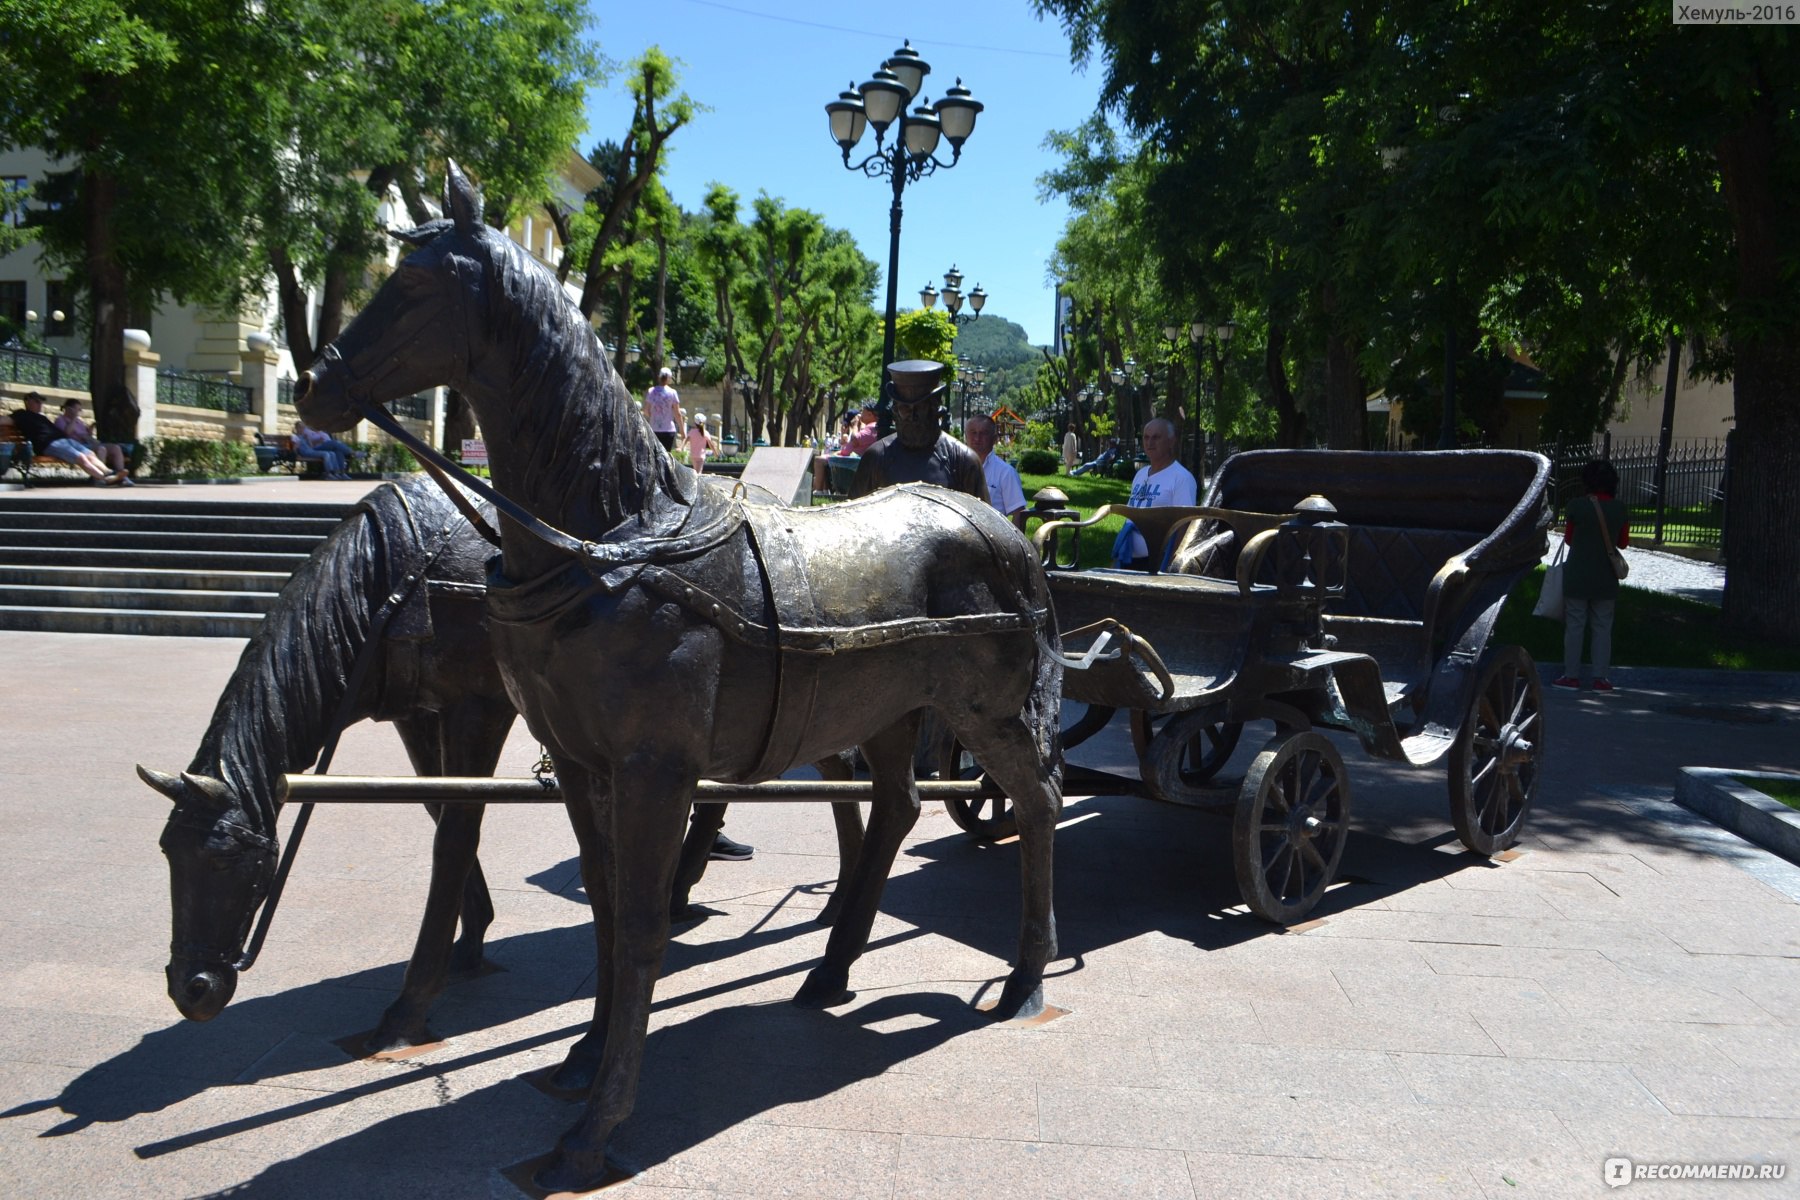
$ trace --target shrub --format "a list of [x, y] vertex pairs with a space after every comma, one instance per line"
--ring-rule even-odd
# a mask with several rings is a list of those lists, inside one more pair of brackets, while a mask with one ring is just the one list
[[1028, 474], [1054, 474], [1060, 462], [1059, 456], [1049, 449], [1032, 447], [1023, 451], [1018, 456], [1017, 466], [1020, 472]]
[[1048, 421], [1032, 420], [1027, 422], [1019, 440], [1020, 446], [1026, 449], [1051, 449], [1057, 442], [1055, 427]]
[[256, 474], [257, 466], [254, 451], [249, 443], [199, 438], [155, 438], [148, 441], [144, 455], [148, 476], [159, 478], [194, 479], [224, 478]]
[[362, 464], [362, 469], [374, 474], [411, 473], [421, 470], [415, 455], [403, 445], [389, 442], [376, 444], [356, 443], [355, 448], [366, 453], [367, 457]]

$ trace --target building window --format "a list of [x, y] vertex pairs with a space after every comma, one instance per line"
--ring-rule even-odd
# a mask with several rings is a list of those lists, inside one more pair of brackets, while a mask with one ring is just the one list
[[26, 218], [25, 201], [29, 188], [29, 180], [23, 176], [0, 176], [0, 223], [14, 227], [23, 227]]
[[25, 281], [0, 281], [0, 342], [8, 340], [25, 330], [27, 305], [26, 285]]
[[[66, 280], [46, 280], [46, 310], [44, 314], [44, 337], [71, 337], [74, 333], [74, 308], [75, 292]], [[62, 319], [57, 321], [55, 314], [62, 313]]]

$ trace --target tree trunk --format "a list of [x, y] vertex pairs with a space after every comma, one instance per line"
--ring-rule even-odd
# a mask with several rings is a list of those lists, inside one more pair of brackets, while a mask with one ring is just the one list
[[1800, 251], [1800, 196], [1776, 182], [1777, 102], [1766, 81], [1762, 80], [1744, 124], [1722, 139], [1718, 152], [1725, 201], [1732, 220], [1737, 254], [1735, 287], [1730, 316], [1733, 347], [1736, 424], [1723, 535], [1728, 571], [1724, 600], [1724, 620], [1736, 631], [1756, 638], [1792, 644], [1798, 641], [1793, 615], [1800, 610], [1800, 489], [1792, 486], [1800, 471], [1800, 286], [1782, 273]]
[[1286, 329], [1284, 325], [1271, 323], [1265, 353], [1265, 373], [1270, 391], [1270, 398], [1277, 415], [1277, 445], [1282, 448], [1298, 448], [1304, 431], [1304, 421], [1299, 411], [1286, 373], [1285, 352]]
[[461, 441], [477, 437], [477, 428], [472, 407], [454, 388], [446, 388], [442, 445], [438, 449], [448, 456], [461, 452]]
[[136, 442], [139, 411], [138, 403], [126, 388], [122, 335], [128, 311], [127, 280], [118, 260], [112, 231], [117, 200], [117, 182], [109, 172], [90, 165], [83, 170], [81, 185], [86, 222], [86, 271], [91, 309], [89, 352], [91, 401], [96, 418], [97, 436], [105, 442]]
[[1327, 336], [1325, 351], [1326, 361], [1326, 399], [1327, 447], [1334, 450], [1361, 450], [1367, 448], [1365, 411], [1359, 376], [1350, 347], [1342, 335], [1334, 331]]
[[654, 365], [660, 367], [665, 364], [665, 344], [667, 320], [666, 287], [668, 272], [668, 240], [659, 229], [656, 235], [658, 259], [655, 299]]
[[307, 314], [306, 292], [300, 281], [297, 269], [282, 247], [274, 247], [271, 251], [271, 265], [276, 282], [278, 303], [289, 351], [298, 370], [303, 371], [316, 359], [316, 348]]

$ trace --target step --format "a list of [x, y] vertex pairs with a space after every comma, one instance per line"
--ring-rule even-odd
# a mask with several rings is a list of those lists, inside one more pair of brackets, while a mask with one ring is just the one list
[[118, 531], [149, 530], [191, 533], [240, 534], [258, 536], [268, 533], [311, 536], [321, 539], [329, 535], [341, 522], [340, 517], [280, 515], [234, 512], [197, 514], [193, 513], [143, 513], [130, 506], [116, 506], [105, 511], [37, 511], [0, 505], [0, 531]]
[[286, 501], [257, 502], [238, 500], [199, 501], [156, 498], [140, 498], [134, 493], [120, 493], [107, 489], [74, 490], [65, 496], [49, 496], [38, 492], [0, 494], [0, 512], [77, 513], [112, 512], [149, 513], [172, 515], [201, 515], [320, 518], [340, 520], [354, 508], [354, 503]]
[[282, 571], [202, 571], [190, 569], [158, 568], [21, 565], [0, 562], [0, 586], [15, 585], [57, 586], [69, 588], [102, 588], [171, 590], [176, 589], [276, 593], [283, 587], [291, 573]]
[[240, 550], [310, 554], [323, 540], [313, 535], [270, 532], [256, 533], [199, 533], [168, 531], [147, 528], [127, 531], [115, 530], [12, 530], [0, 522], [0, 558], [14, 547], [53, 545], [98, 549], [184, 550], [226, 552]]
[[120, 609], [54, 608], [0, 608], [0, 629], [16, 631], [124, 634], [129, 635], [232, 637], [249, 637], [255, 633], [263, 618], [258, 614], [211, 612], [172, 612]]
[[0, 584], [0, 608], [125, 609], [138, 610], [265, 614], [275, 606], [278, 595], [272, 592], [226, 591], [191, 589], [129, 589], [112, 586], [76, 587], [35, 584]]
[[34, 565], [84, 567], [187, 569], [198, 572], [241, 571], [281, 572], [285, 578], [306, 561], [309, 555], [302, 553], [266, 553], [251, 551], [228, 552], [181, 549], [177, 550], [0, 545], [0, 562], [16, 565]]

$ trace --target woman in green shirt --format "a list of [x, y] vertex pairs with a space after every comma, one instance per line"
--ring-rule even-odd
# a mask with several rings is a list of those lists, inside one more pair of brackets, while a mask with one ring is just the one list
[[1551, 686], [1578, 689], [1584, 629], [1591, 627], [1592, 689], [1605, 695], [1616, 690], [1608, 678], [1615, 604], [1620, 584], [1606, 547], [1610, 543], [1622, 549], [1629, 544], [1628, 509], [1613, 496], [1618, 487], [1618, 474], [1607, 460], [1591, 460], [1581, 470], [1585, 496], [1569, 505], [1564, 537], [1568, 552], [1564, 573], [1564, 672]]

